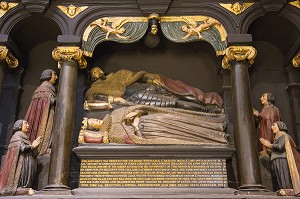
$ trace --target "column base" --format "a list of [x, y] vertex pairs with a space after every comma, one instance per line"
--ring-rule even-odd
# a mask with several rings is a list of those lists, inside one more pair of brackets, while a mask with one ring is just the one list
[[246, 185], [240, 186], [236, 192], [235, 191], [235, 195], [275, 195], [276, 197], [276, 193], [272, 192], [271, 191], [267, 189], [263, 186], [259, 184], [255, 184], [257, 185]]
[[73, 195], [73, 194], [72, 190], [68, 186], [60, 184], [59, 185], [55, 184], [51, 185], [49, 185], [45, 187], [45, 188], [40, 191], [36, 192], [35, 195]]

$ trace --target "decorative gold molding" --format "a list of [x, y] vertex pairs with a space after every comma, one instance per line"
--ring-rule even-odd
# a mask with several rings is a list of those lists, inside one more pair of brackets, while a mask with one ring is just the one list
[[7, 64], [9, 68], [15, 68], [17, 67], [19, 62], [18, 62], [17, 58], [13, 56], [13, 55], [8, 49], [6, 46], [0, 46], [0, 61], [4, 61], [4, 59]]
[[245, 11], [248, 8], [254, 4], [255, 3], [243, 3], [242, 5], [238, 2], [237, 2], [233, 4], [230, 4], [218, 3], [223, 7], [236, 15], [238, 15]]
[[79, 67], [79, 68], [83, 69], [87, 67], [87, 63], [83, 56], [83, 52], [79, 47], [69, 46], [59, 46], [52, 51], [52, 56], [55, 60], [59, 62], [58, 67], [61, 68], [60, 63], [61, 61], [66, 60], [74, 60], [78, 61]]
[[9, 3], [5, 1], [1, 1], [0, 4], [0, 18], [6, 14], [6, 12], [7, 12], [12, 8], [18, 5], [18, 3]]
[[68, 7], [66, 6], [58, 5], [57, 7], [70, 18], [74, 18], [75, 17], [81, 12], [88, 8], [88, 6], [77, 7], [73, 5], [69, 5]]
[[300, 52], [298, 52], [298, 54], [293, 58], [292, 63], [294, 67], [300, 67]]
[[250, 65], [252, 65], [254, 62], [254, 58], [256, 57], [257, 53], [256, 49], [254, 47], [250, 46], [229, 46], [225, 51], [225, 55], [222, 61], [222, 68], [225, 69], [230, 69], [230, 62], [234, 60], [237, 61], [248, 60]]
[[297, 1], [289, 2], [289, 5], [290, 3], [293, 7], [294, 6], [300, 9], [300, 0], [295, 0]]

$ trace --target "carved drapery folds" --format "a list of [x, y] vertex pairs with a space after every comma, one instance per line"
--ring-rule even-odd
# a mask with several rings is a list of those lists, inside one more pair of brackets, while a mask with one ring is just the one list
[[239, 4], [241, 3], [237, 2], [233, 4], [220, 3], [221, 6], [228, 10], [236, 15], [238, 15], [242, 13], [248, 8], [254, 4], [255, 3], [245, 3]]
[[[205, 16], [166, 16], [164, 17], [160, 17], [160, 24], [162, 32], [169, 40], [179, 43], [183, 43], [203, 40], [211, 44], [215, 50], [217, 55], [223, 55], [227, 46], [226, 40], [227, 38], [227, 32], [220, 22], [213, 18]], [[83, 36], [83, 43], [82, 47], [86, 56], [92, 56], [93, 51], [98, 44], [104, 41], [113, 41], [121, 43], [131, 43], [140, 40], [145, 34], [148, 28], [149, 22], [148, 24], [149, 18], [145, 17], [105, 17], [93, 21], [86, 29]], [[149, 30], [153, 30], [151, 26]], [[155, 27], [153, 29], [155, 32]]]
[[18, 61], [14, 56], [8, 49], [6, 46], [0, 46], [0, 61], [4, 61], [6, 62], [8, 67], [11, 68], [16, 68], [18, 65]]
[[233, 61], [241, 61], [245, 60], [249, 61], [249, 63], [251, 66], [254, 62], [254, 58], [256, 57], [257, 53], [256, 49], [254, 47], [250, 46], [231, 46], [227, 48], [225, 52], [225, 55], [222, 61], [222, 68], [226, 69], [230, 69], [230, 62]]
[[65, 14], [70, 18], [74, 18], [80, 13], [89, 7], [87, 6], [77, 7], [73, 5], [66, 6], [58, 5], [57, 7]]
[[293, 58], [292, 63], [294, 67], [300, 67], [300, 50], [297, 55]]
[[227, 45], [226, 41], [227, 37], [226, 31], [220, 22], [213, 18], [205, 16], [178, 16], [174, 17], [161, 17], [161, 28], [164, 35], [170, 40], [174, 42], [180, 43], [184, 43], [189, 42], [200, 40], [206, 41], [212, 45], [215, 50], [217, 55], [222, 55]]
[[74, 60], [78, 61], [79, 67], [79, 68], [83, 69], [87, 67], [87, 63], [84, 57], [83, 56], [83, 51], [78, 47], [71, 46], [73, 47], [67, 46], [60, 46], [53, 50], [52, 55], [52, 56], [55, 60], [59, 62], [58, 66], [60, 69], [60, 62], [64, 60]]
[[0, 4], [0, 18], [6, 14], [10, 9], [18, 5], [18, 3], [10, 3], [5, 1], [1, 1]]
[[87, 27], [83, 35], [83, 44], [84, 54], [91, 57], [94, 49], [96, 45], [104, 41], [113, 41], [121, 43], [131, 43], [136, 42], [142, 38], [146, 32], [148, 27], [148, 17], [105, 17], [94, 21]]

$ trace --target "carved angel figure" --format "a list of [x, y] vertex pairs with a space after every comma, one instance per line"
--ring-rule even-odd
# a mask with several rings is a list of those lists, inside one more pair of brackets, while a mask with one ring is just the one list
[[182, 18], [183, 20], [187, 25], [184, 25], [181, 27], [182, 31], [186, 32], [187, 34], [183, 37], [180, 39], [184, 40], [188, 38], [193, 35], [198, 35], [199, 39], [203, 39], [202, 35], [200, 34], [204, 31], [207, 30], [212, 26], [217, 25], [215, 24], [220, 25], [220, 23], [219, 22], [215, 20], [211, 20], [208, 18], [202, 22], [204, 22], [205, 23], [198, 25], [196, 21], [190, 20], [189, 20], [186, 18]]
[[122, 34], [126, 31], [125, 28], [122, 28], [123, 25], [128, 22], [126, 19], [120, 18], [117, 19], [117, 18], [112, 21], [111, 26], [108, 25], [108, 18], [103, 18], [99, 20], [98, 20], [90, 25], [96, 25], [100, 27], [104, 32], [107, 32], [105, 39], [105, 40], [109, 40], [109, 35], [111, 35], [112, 34], [121, 39], [128, 39], [128, 37], [127, 36], [123, 36], [120, 34]]
[[77, 7], [73, 5], [69, 5], [68, 7], [66, 6], [56, 6], [60, 9], [69, 17], [72, 18], [76, 17], [79, 13], [88, 8], [88, 6], [78, 7]]

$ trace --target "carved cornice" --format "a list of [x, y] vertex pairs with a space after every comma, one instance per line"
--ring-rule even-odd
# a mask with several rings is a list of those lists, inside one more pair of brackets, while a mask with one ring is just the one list
[[300, 0], [295, 0], [297, 1], [290, 2], [288, 3], [300, 9]]
[[7, 12], [12, 8], [18, 5], [18, 3], [9, 3], [5, 1], [1, 1], [0, 4], [0, 18], [5, 15], [6, 11]]
[[75, 17], [80, 13], [89, 7], [87, 6], [77, 7], [73, 5], [66, 6], [58, 5], [57, 7], [65, 14], [70, 18], [74, 18]]
[[255, 3], [245, 3], [241, 4], [238, 2], [237, 2], [233, 4], [228, 4], [220, 3], [221, 6], [228, 10], [236, 15], [238, 15], [242, 13], [248, 8], [254, 4]]
[[256, 57], [257, 53], [256, 49], [254, 47], [250, 46], [229, 46], [225, 51], [225, 55], [222, 61], [222, 68], [226, 69], [230, 69], [230, 62], [233, 61], [241, 61], [245, 60], [249, 61], [249, 63], [251, 66], [254, 62], [254, 58]]
[[18, 65], [18, 61], [13, 55], [7, 48], [6, 46], [0, 46], [0, 61], [5, 61], [7, 64], [9, 68], [16, 68]]
[[79, 68], [83, 69], [87, 67], [87, 63], [84, 57], [83, 56], [83, 52], [79, 47], [69, 46], [59, 46], [52, 51], [52, 56], [55, 60], [59, 62], [59, 66], [58, 66], [60, 69], [60, 62], [64, 60], [69, 60], [67, 61], [73, 60], [77, 61], [79, 65]]
[[300, 52], [298, 52], [298, 54], [293, 58], [292, 63], [294, 67], [300, 67]]

